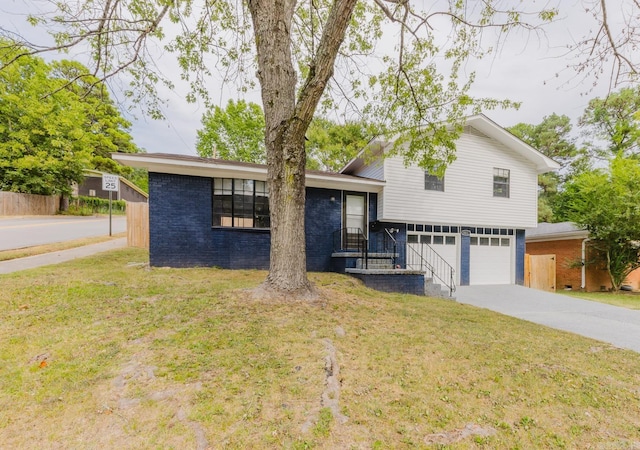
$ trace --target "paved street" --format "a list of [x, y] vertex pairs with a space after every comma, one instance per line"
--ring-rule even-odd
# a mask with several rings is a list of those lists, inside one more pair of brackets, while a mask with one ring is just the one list
[[[66, 241], [80, 238], [100, 236], [109, 235], [109, 216], [104, 217], [56, 216], [34, 216], [22, 217], [0, 216], [0, 251]], [[113, 234], [126, 231], [126, 216], [113, 216]]]

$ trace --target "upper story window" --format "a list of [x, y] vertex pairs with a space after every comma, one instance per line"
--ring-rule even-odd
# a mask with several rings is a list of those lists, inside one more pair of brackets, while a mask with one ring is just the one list
[[493, 197], [500, 197], [509, 198], [510, 194], [510, 172], [508, 169], [494, 168], [493, 171]]
[[439, 191], [444, 192], [444, 175], [440, 177], [437, 175], [432, 174], [425, 170], [425, 190]]
[[269, 195], [266, 182], [243, 179], [213, 178], [213, 226], [255, 228], [270, 228], [269, 203]]

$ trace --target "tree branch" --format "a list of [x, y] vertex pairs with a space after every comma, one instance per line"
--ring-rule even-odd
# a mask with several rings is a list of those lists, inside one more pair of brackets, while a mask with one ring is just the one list
[[329, 80], [333, 75], [336, 56], [343, 41], [357, 0], [336, 0], [331, 9], [324, 28], [321, 39], [318, 45], [318, 49], [312, 60], [308, 76], [300, 92], [296, 106], [295, 117], [305, 129], [310, 123], [319, 101]]

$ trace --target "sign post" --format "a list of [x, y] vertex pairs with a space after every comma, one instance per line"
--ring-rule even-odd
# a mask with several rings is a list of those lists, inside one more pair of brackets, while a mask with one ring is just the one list
[[102, 189], [109, 192], [109, 236], [112, 236], [112, 194], [114, 191], [117, 192], [119, 191], [119, 176], [110, 174], [103, 174], [102, 179]]

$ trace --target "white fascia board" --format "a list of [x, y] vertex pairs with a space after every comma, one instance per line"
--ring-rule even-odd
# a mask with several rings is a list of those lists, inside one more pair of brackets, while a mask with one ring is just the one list
[[345, 175], [339, 177], [316, 174], [306, 174], [306, 186], [310, 187], [342, 190], [349, 191], [367, 192], [374, 193], [381, 192], [386, 182], [377, 180], [353, 177], [349, 177]]
[[528, 237], [524, 237], [526, 242], [539, 242], [556, 241], [569, 240], [586, 239], [589, 235], [588, 231], [584, 230], [579, 230], [575, 231], [562, 233], [553, 233], [542, 235], [536, 235]]
[[211, 177], [246, 178], [257, 180], [266, 180], [266, 168], [259, 166], [245, 166], [229, 164], [222, 165], [211, 162], [201, 162], [189, 160], [173, 159], [169, 157], [161, 159], [157, 158], [140, 156], [140, 153], [136, 156], [125, 154], [112, 154], [113, 158], [122, 164], [137, 168], [143, 168], [151, 172], [196, 176]]
[[[133, 167], [146, 169], [150, 172], [164, 173], [182, 175], [207, 177], [211, 178], [216, 177], [249, 179], [263, 181], [267, 180], [267, 167], [262, 165], [247, 165], [228, 163], [222, 164], [206, 161], [185, 160], [177, 158], [170, 158], [146, 157], [142, 154], [112, 154], [113, 158], [123, 164]], [[306, 187], [312, 187], [375, 193], [381, 191], [385, 183], [381, 181], [354, 177], [346, 175], [337, 175], [317, 173], [307, 173], [306, 178]]]
[[[338, 173], [344, 173], [349, 171], [353, 171], [358, 169], [365, 165], [365, 152], [369, 151], [373, 154], [379, 154], [383, 153], [383, 149], [390, 143], [388, 141], [379, 136], [371, 139], [363, 149], [359, 151], [359, 153], [341, 169], [340, 169]], [[377, 161], [380, 158], [376, 158]]]

